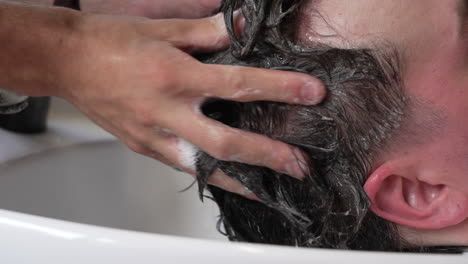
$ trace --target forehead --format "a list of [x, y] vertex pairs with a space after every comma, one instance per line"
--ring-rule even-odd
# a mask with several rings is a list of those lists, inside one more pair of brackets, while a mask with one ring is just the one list
[[345, 40], [345, 43], [334, 43], [340, 45], [365, 45], [371, 42], [384, 40], [406, 48], [410, 48], [419, 42], [438, 37], [446, 36], [451, 31], [459, 28], [459, 18], [461, 2], [466, 2], [466, 0], [354, 0], [307, 0], [302, 12], [299, 35], [301, 39], [319, 37], [325, 41], [332, 41]]
[[301, 11], [297, 33], [297, 40], [306, 44], [321, 43], [341, 48], [370, 48], [378, 51], [382, 49], [382, 42], [396, 49], [401, 56], [403, 81], [406, 89], [411, 95], [447, 108], [459, 99], [454, 96], [457, 90], [461, 90], [464, 84], [468, 84], [468, 55], [467, 37], [460, 33], [468, 29], [462, 30], [461, 18], [466, 17], [468, 0], [307, 0]]

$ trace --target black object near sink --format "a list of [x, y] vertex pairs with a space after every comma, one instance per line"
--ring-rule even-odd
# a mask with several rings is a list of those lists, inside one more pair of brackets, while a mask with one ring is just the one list
[[7, 130], [18, 133], [31, 134], [44, 133], [47, 129], [47, 116], [49, 111], [50, 103], [50, 97], [29, 97], [27, 100], [27, 107], [19, 113], [0, 115], [0, 127]]

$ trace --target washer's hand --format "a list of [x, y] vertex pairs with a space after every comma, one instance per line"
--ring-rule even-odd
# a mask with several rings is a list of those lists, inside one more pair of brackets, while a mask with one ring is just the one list
[[[209, 97], [214, 97], [244, 102], [262, 100], [306, 104], [317, 104], [325, 97], [325, 88], [319, 80], [303, 74], [234, 66], [204, 65], [190, 56], [186, 51], [205, 51], [225, 48], [229, 41], [222, 16], [193, 20], [153, 20], [131, 17], [96, 16], [92, 15], [80, 31], [83, 35], [79, 36], [79, 45], [75, 54], [68, 58], [57, 86], [66, 88], [58, 95], [73, 103], [98, 124], [122, 140], [134, 151], [154, 158], [194, 174], [193, 168], [182, 162], [181, 140], [189, 142], [218, 159], [242, 162], [271, 168], [298, 178], [302, 177], [302, 171], [297, 162], [293, 147], [266, 137], [232, 128], [204, 116], [200, 110], [201, 103]], [[211, 183], [233, 192], [245, 194], [243, 187], [226, 176], [219, 173], [211, 178]]]
[[220, 6], [221, 0], [130, 0], [80, 0], [80, 4], [82, 11], [86, 12], [108, 14], [130, 15], [141, 16], [158, 19], [165, 18], [199, 18], [208, 16], [214, 13], [219, 6]]

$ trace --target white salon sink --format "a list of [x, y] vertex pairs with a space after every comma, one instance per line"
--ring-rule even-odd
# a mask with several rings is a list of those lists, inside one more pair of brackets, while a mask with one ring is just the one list
[[374, 252], [310, 249], [228, 242], [216, 229], [218, 210], [213, 202], [208, 199], [201, 203], [195, 186], [185, 192], [179, 192], [194, 182], [190, 176], [180, 173], [155, 161], [131, 152], [112, 136], [97, 127], [71, 107], [59, 100], [53, 100], [52, 113], [47, 134], [33, 136], [15, 135], [0, 129], [0, 264], [35, 264], [39, 263], [56, 264], [96, 264], [109, 263], [118, 264], [139, 263], [233, 264], [244, 263], [277, 264], [292, 263], [296, 264], [375, 263], [388, 264], [392, 263], [407, 264], [421, 263], [432, 264], [468, 264], [468, 254], [454, 255], [404, 254]]
[[56, 149], [35, 154], [11, 161], [0, 167], [0, 208], [29, 214], [82, 223], [131, 230], [188, 237], [225, 240], [224, 236], [217, 232], [216, 227], [219, 211], [214, 203], [207, 198], [203, 204], [199, 199], [196, 185], [184, 192], [179, 192], [187, 187], [194, 181], [191, 176], [176, 171], [152, 159], [133, 153], [116, 140], [80, 144]]

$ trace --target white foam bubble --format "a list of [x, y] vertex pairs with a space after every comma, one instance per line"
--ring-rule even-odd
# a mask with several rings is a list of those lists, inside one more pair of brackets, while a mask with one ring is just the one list
[[178, 145], [179, 153], [179, 163], [185, 168], [192, 169], [194, 172], [196, 168], [195, 166], [195, 162], [196, 154], [198, 150], [195, 146], [183, 139], [179, 139]]

